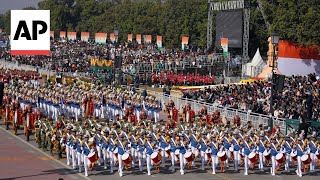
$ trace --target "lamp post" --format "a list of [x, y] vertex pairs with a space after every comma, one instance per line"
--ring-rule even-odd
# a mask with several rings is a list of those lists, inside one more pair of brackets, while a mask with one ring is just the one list
[[276, 47], [278, 46], [279, 40], [279, 35], [277, 33], [273, 32], [272, 34], [271, 32], [271, 42], [273, 46], [272, 63], [272, 72], [271, 83], [271, 87], [270, 104], [270, 120], [269, 124], [270, 128], [273, 128], [273, 116], [274, 112], [273, 105], [274, 87], [274, 78], [275, 74], [274, 71], [275, 67], [276, 51]]

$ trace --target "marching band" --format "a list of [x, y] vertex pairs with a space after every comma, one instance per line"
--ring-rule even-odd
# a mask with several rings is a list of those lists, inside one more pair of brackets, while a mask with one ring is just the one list
[[[178, 167], [182, 176], [190, 169], [196, 168], [195, 163], [199, 161], [201, 170], [205, 170], [207, 165], [211, 166], [212, 174], [216, 174], [218, 166], [223, 173], [231, 167], [238, 173], [240, 167], [244, 167], [244, 175], [248, 175], [248, 169], [255, 170], [257, 164], [258, 171], [266, 171], [266, 167], [270, 167], [269, 173], [273, 176], [282, 169], [287, 172], [296, 167], [296, 173], [299, 177], [308, 172], [313, 173], [316, 167], [320, 165], [320, 145], [314, 132], [309, 139], [304, 139], [304, 133], [297, 135], [291, 132], [284, 136], [280, 131], [263, 130], [262, 126], [255, 130], [250, 122], [245, 125], [240, 125], [238, 117], [232, 122], [223, 122], [217, 112], [212, 115], [208, 114], [205, 108], [201, 109], [197, 117], [189, 104], [184, 107], [181, 115], [171, 100], [166, 106], [154, 98], [149, 97], [144, 99], [132, 94], [109, 88], [94, 89], [83, 87], [70, 90], [59, 87], [52, 87], [44, 89], [32, 86], [15, 87], [10, 85], [5, 89], [4, 104], [2, 110], [7, 129], [12, 122], [16, 134], [18, 127], [24, 125], [27, 141], [33, 129], [37, 145], [45, 150], [49, 148], [51, 155], [55, 151], [60, 159], [65, 151], [67, 164], [82, 173], [83, 168], [86, 177], [95, 166], [101, 166], [112, 173], [118, 168], [119, 176], [123, 176], [127, 170], [133, 168], [138, 165], [139, 171], [143, 171], [146, 165], [147, 175], [151, 175], [151, 168], [155, 168], [157, 173], [166, 168], [166, 163], [170, 163], [170, 169], [173, 173]], [[159, 118], [159, 113], [163, 108], [168, 115], [168, 124]], [[113, 121], [102, 122], [97, 119], [108, 117]], [[74, 117], [73, 121], [68, 117]], [[81, 122], [83, 116], [85, 120]]]

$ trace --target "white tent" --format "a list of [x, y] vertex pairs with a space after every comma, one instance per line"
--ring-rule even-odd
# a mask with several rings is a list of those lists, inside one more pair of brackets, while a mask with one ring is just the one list
[[255, 77], [259, 75], [262, 71], [265, 68], [266, 64], [263, 60], [260, 54], [259, 48], [258, 48], [251, 62], [246, 64], [246, 69], [245, 67], [246, 71], [245, 74], [246, 76]]

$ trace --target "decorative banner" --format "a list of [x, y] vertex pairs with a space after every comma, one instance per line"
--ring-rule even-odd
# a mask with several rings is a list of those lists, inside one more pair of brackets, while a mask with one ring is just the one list
[[84, 41], [88, 42], [89, 36], [89, 32], [81, 32], [81, 40]]
[[92, 67], [107, 68], [109, 68], [113, 65], [113, 61], [112, 60], [100, 59], [95, 58], [91, 58], [90, 63]]
[[227, 56], [228, 50], [228, 38], [221, 38], [221, 48], [222, 46], [224, 56]]
[[60, 38], [66, 38], [66, 32], [64, 31], [60, 31]]
[[146, 35], [144, 35], [142, 36], [143, 40], [144, 45], [146, 42]]
[[76, 32], [67, 32], [68, 40], [76, 40]]
[[95, 41], [96, 43], [100, 43], [105, 44], [106, 43], [107, 33], [95, 33]]
[[162, 36], [157, 36], [157, 43], [158, 49], [161, 49], [162, 47]]
[[116, 39], [115, 38], [115, 34], [113, 33], [110, 34], [110, 39], [112, 43], [114, 43]]
[[54, 39], [54, 31], [50, 31], [50, 38]]
[[152, 36], [150, 35], [145, 35], [146, 42], [145, 40], [146, 43], [151, 43], [152, 39]]
[[128, 34], [128, 42], [132, 42], [132, 39], [133, 35], [132, 34]]
[[188, 43], [189, 37], [183, 36], [182, 39], [182, 50], [184, 50], [185, 49], [185, 45], [189, 44]]
[[141, 44], [141, 34], [137, 34], [136, 36], [136, 40], [138, 44]]

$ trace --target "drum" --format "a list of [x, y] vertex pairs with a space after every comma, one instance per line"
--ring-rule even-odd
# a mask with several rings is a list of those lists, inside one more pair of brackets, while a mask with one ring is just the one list
[[309, 165], [311, 163], [311, 159], [310, 155], [306, 154], [304, 154], [301, 158], [301, 162], [305, 165]]
[[157, 152], [153, 152], [151, 155], [151, 160], [153, 161], [154, 165], [159, 165], [161, 161], [162, 157], [161, 158], [161, 154], [156, 151]]
[[318, 150], [315, 154], [318, 160], [320, 160], [320, 154]]
[[113, 151], [115, 157], [118, 157], [118, 148], [114, 148], [116, 149]]
[[91, 163], [95, 163], [98, 159], [98, 155], [94, 152], [93, 152], [89, 154], [88, 157], [88, 158]]
[[205, 160], [205, 161], [209, 161], [207, 160], [211, 159], [211, 150], [212, 149], [208, 148], [205, 153], [206, 153]]
[[219, 156], [220, 161], [226, 161], [227, 157], [227, 155], [225, 151], [219, 151], [217, 154], [218, 158]]
[[128, 153], [126, 153], [122, 155], [122, 160], [124, 164], [124, 165], [129, 166], [127, 165], [131, 165], [132, 160], [132, 156]]
[[254, 164], [258, 161], [259, 157], [257, 153], [253, 152], [251, 152], [248, 157], [249, 161], [253, 164]]
[[165, 150], [166, 154], [165, 152], [165, 156], [166, 158], [170, 157], [170, 151], [171, 153], [170, 148], [171, 147], [166, 147]]
[[190, 151], [188, 151], [184, 154], [184, 158], [185, 158], [187, 162], [191, 162], [195, 159], [195, 155]]
[[279, 164], [283, 164], [286, 160], [285, 155], [282, 153], [278, 153], [276, 156], [276, 160], [278, 163]]
[[265, 150], [263, 154], [263, 156], [264, 156], [266, 160], [271, 160], [271, 156], [270, 151]]
[[291, 157], [293, 161], [297, 161], [297, 153], [292, 151], [290, 154]]
[[179, 160], [179, 156], [180, 150], [178, 149], [176, 149], [174, 153], [175, 155], [175, 161], [178, 161]]

